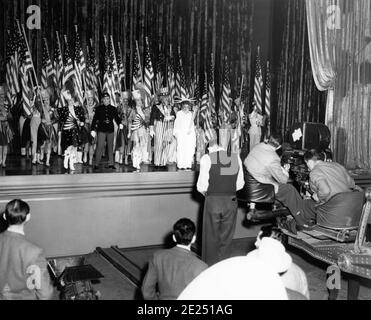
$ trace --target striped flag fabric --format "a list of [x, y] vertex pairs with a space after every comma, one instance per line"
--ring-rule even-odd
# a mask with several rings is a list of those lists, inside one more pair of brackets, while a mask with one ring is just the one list
[[271, 105], [271, 77], [269, 61], [267, 61], [266, 77], [265, 94], [265, 112], [266, 118], [267, 134], [269, 137], [270, 133], [270, 125]]
[[20, 56], [20, 73], [21, 77], [22, 95], [22, 103], [23, 109], [27, 117], [32, 114], [32, 97], [34, 96], [32, 83], [30, 71], [32, 70], [32, 64], [31, 55], [27, 47], [26, 43], [26, 39], [22, 38]]
[[222, 124], [226, 124], [227, 123], [230, 116], [231, 111], [230, 98], [231, 91], [230, 84], [230, 78], [229, 80], [230, 73], [228, 61], [227, 57], [225, 57], [223, 71], [222, 90], [221, 103], [221, 107], [220, 114], [221, 118], [220, 120]]
[[254, 88], [254, 101], [255, 105], [260, 113], [262, 113], [262, 94], [263, 83], [261, 66], [260, 53], [260, 48], [258, 45], [257, 49], [257, 53], [255, 67]]
[[50, 86], [50, 85], [55, 86], [57, 85], [56, 76], [56, 72], [52, 64], [49, 53], [47, 43], [45, 38], [44, 37], [42, 52], [42, 61], [41, 80], [41, 84], [43, 88], [46, 88]]
[[82, 106], [84, 102], [84, 77], [86, 69], [86, 63], [83, 51], [82, 50], [79, 35], [76, 27], [75, 40], [74, 65], [75, 73], [75, 80], [74, 78], [75, 84], [76, 92], [78, 99], [80, 105]]
[[117, 58], [118, 74], [120, 86], [120, 90], [122, 88], [123, 84], [124, 82], [125, 84], [125, 71], [122, 54], [120, 48], [119, 49], [119, 53], [117, 54]]
[[188, 95], [187, 85], [184, 71], [181, 57], [179, 56], [179, 60], [177, 74], [177, 78], [178, 92], [181, 97], [187, 97]]
[[113, 40], [113, 38], [111, 35], [110, 40], [110, 52], [109, 50], [110, 55], [110, 59], [112, 66], [112, 71], [114, 83], [114, 91], [117, 92], [115, 91], [121, 92], [121, 82], [119, 76], [119, 70], [117, 61], [116, 57], [115, 48]]
[[175, 73], [174, 67], [172, 59], [171, 60], [168, 64], [167, 71], [168, 73], [167, 78], [170, 95], [171, 102], [173, 105], [174, 101], [174, 98], [176, 95], [175, 75], [174, 73]]
[[111, 60], [112, 56], [111, 47], [107, 40], [105, 36], [105, 42], [106, 46], [105, 57], [104, 66], [105, 66], [104, 70], [103, 83], [103, 91], [107, 92], [108, 93], [110, 97], [111, 102], [110, 100], [111, 105], [116, 106], [115, 91], [115, 82], [113, 72], [113, 61]]
[[203, 128], [205, 135], [205, 143], [207, 143], [211, 140], [215, 138], [215, 132], [213, 129], [211, 114], [210, 102], [208, 94], [208, 88], [205, 87], [202, 94], [200, 112], [200, 116], [203, 120]]
[[15, 104], [16, 96], [21, 90], [19, 80], [19, 42], [17, 39], [19, 39], [19, 33], [17, 38], [17, 32], [13, 31], [8, 33], [9, 38], [8, 39], [6, 49], [6, 83], [8, 88], [7, 93], [8, 102], [11, 106]]
[[70, 55], [69, 49], [68, 46], [67, 38], [65, 35], [65, 46], [63, 59], [64, 61], [64, 65], [63, 80], [62, 82], [64, 88], [68, 82], [74, 81], [75, 71], [71, 56]]
[[213, 54], [211, 54], [211, 61], [209, 73], [208, 86], [208, 91], [210, 102], [210, 108], [211, 116], [216, 118], [216, 108], [215, 103], [216, 105], [215, 92], [215, 88], [214, 81], [215, 77], [214, 70], [214, 61]]
[[132, 90], [135, 90], [136, 88], [137, 83], [138, 83], [142, 81], [142, 73], [140, 63], [140, 59], [138, 50], [135, 50], [134, 58], [133, 63], [133, 73], [132, 86]]
[[149, 44], [148, 37], [146, 37], [146, 46], [145, 50], [144, 67], [144, 88], [147, 94], [147, 96], [151, 96], [152, 94], [152, 89], [154, 76], [154, 72], [153, 70]]
[[61, 91], [63, 84], [63, 76], [64, 70], [63, 59], [62, 54], [60, 41], [58, 32], [57, 35], [57, 43], [55, 47], [54, 48], [54, 58], [53, 56], [54, 63], [54, 67], [56, 74], [56, 78], [59, 90], [60, 91]]

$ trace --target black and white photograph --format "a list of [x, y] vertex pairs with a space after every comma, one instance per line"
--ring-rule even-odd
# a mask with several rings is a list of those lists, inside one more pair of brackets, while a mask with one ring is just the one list
[[129, 308], [133, 319], [221, 316], [230, 319], [246, 307], [236, 300], [371, 300], [371, 140], [371, 0], [0, 0], [0, 300], [101, 300], [136, 301]]

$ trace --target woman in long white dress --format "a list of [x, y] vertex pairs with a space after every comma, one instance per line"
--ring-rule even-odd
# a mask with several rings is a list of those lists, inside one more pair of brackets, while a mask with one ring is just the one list
[[196, 108], [193, 112], [190, 109], [193, 100], [186, 98], [182, 98], [175, 102], [181, 104], [181, 110], [177, 112], [176, 117], [174, 124], [174, 128], [173, 133], [177, 141], [177, 165], [178, 169], [191, 170], [194, 158], [195, 151], [196, 147], [196, 134], [194, 122], [195, 116], [197, 112]]

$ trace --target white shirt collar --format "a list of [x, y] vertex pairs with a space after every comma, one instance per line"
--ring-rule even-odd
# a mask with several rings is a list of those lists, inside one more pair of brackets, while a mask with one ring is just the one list
[[191, 251], [189, 246], [178, 244], [176, 246], [183, 249], [190, 251]]
[[16, 225], [12, 225], [8, 227], [7, 230], [8, 231], [16, 233], [23, 235], [25, 235], [24, 230], [18, 226]]

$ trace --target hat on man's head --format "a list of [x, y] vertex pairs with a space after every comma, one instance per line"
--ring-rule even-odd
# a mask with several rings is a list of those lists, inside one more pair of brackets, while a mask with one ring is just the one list
[[141, 100], [142, 98], [141, 91], [139, 90], [134, 90], [132, 93], [133, 99], [136, 100]]
[[263, 237], [260, 242], [259, 248], [252, 251], [248, 253], [248, 256], [252, 255], [262, 261], [266, 264], [270, 266], [278, 273], [286, 272], [290, 267], [292, 263], [292, 259], [290, 255], [286, 252], [285, 248], [280, 241], [270, 237]]
[[170, 93], [168, 87], [162, 87], [164, 88], [160, 88], [158, 92], [158, 95], [161, 96], [168, 96]]
[[125, 91], [121, 92], [121, 98], [124, 99], [130, 99], [131, 97], [131, 92], [129, 91]]
[[92, 90], [87, 90], [85, 93], [85, 98], [94, 98], [94, 91]]
[[106, 97], [110, 98], [110, 97], [109, 93], [105, 91], [104, 93], [103, 91], [102, 98], [106, 98]]

